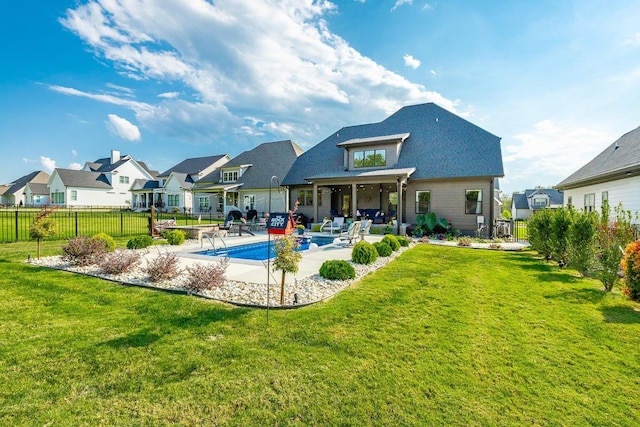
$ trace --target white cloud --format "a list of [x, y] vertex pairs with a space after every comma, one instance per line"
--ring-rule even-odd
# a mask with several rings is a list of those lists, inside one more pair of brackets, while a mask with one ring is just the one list
[[[178, 93], [193, 93], [193, 101], [177, 101], [177, 92], [165, 92], [149, 103], [131, 99], [125, 94], [104, 94], [53, 85], [49, 89], [68, 95], [84, 97], [128, 108], [134, 112], [139, 123], [152, 131], [165, 131], [184, 141], [194, 136], [205, 139], [221, 135], [247, 135], [243, 117], [254, 116], [266, 123], [278, 123], [286, 116], [289, 125], [262, 126], [261, 132], [271, 132], [268, 136], [317, 141], [338, 126], [369, 121], [405, 105], [432, 101], [454, 112], [458, 101], [448, 99], [385, 68], [352, 48], [346, 41], [329, 30], [325, 18], [336, 11], [336, 5], [324, 0], [313, 1], [285, 0], [274, 2], [212, 2], [140, 0], [136, 2], [93, 1], [69, 10], [60, 22], [91, 47], [96, 56], [129, 77], [183, 88]], [[188, 133], [177, 132], [171, 120], [178, 120], [178, 129], [183, 130], [189, 125]], [[411, 2], [399, 0], [395, 7]], [[311, 105], [315, 114], [306, 113]]]
[[72, 149], [71, 152], [72, 152], [72, 156], [75, 157], [77, 156], [77, 151], [74, 149]]
[[66, 167], [69, 169], [76, 170], [81, 170], [83, 167], [83, 165], [79, 163], [75, 162], [71, 162], [73, 163], [68, 163], [70, 164]]
[[413, 0], [397, 0], [393, 7], [392, 7], [391, 11], [393, 11], [399, 7], [405, 4], [411, 5], [413, 4]]
[[179, 94], [178, 92], [167, 92], [156, 95], [161, 98], [171, 99], [176, 98], [180, 95]]
[[425, 4], [422, 8], [422, 10], [433, 10], [433, 6], [429, 4]]
[[405, 54], [403, 58], [404, 60], [404, 65], [411, 68], [416, 69], [420, 67], [421, 63], [421, 61], [408, 54]]
[[137, 141], [141, 139], [141, 135], [138, 127], [131, 123], [129, 121], [114, 114], [109, 114], [108, 117], [110, 121], [106, 122], [108, 129], [114, 134], [124, 139], [131, 141]]
[[633, 45], [640, 45], [640, 32], [638, 32], [634, 34], [626, 39], [625, 39], [624, 43], [626, 44]]
[[56, 161], [48, 157], [44, 156], [40, 156], [40, 163], [43, 168], [46, 171], [50, 173], [56, 168]]
[[[555, 185], [584, 165], [599, 153], [609, 144], [613, 141], [610, 135], [593, 127], [585, 127], [567, 123], [550, 120], [544, 120], [535, 124], [529, 132], [524, 133], [513, 136], [507, 145], [503, 140], [503, 159], [505, 167], [505, 174], [508, 178], [508, 182], [522, 182], [529, 183], [517, 190], [522, 190], [540, 185]], [[553, 182], [539, 182], [541, 175]]]
[[430, 69], [430, 74], [435, 77], [436, 76], [438, 75], [436, 71], [432, 69], [431, 71]]

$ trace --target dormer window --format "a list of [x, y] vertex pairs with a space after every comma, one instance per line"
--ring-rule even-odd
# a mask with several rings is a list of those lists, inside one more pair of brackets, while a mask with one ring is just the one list
[[373, 167], [382, 167], [386, 166], [386, 149], [376, 149], [372, 150], [354, 151], [354, 168]]
[[236, 170], [234, 171], [224, 171], [223, 174], [223, 182], [236, 182], [238, 179], [238, 171]]

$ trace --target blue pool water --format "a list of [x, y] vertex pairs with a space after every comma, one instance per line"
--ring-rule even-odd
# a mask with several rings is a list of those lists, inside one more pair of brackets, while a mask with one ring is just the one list
[[[232, 246], [227, 249], [223, 247], [200, 252], [201, 255], [212, 256], [226, 256], [232, 258], [251, 260], [265, 260], [268, 258], [273, 258], [274, 254], [268, 247], [269, 242], [262, 242], [258, 243], [236, 246]], [[322, 246], [333, 243], [334, 237], [320, 237], [314, 236], [311, 238], [304, 238], [299, 240], [300, 244], [296, 251], [301, 251], [309, 249], [312, 244], [316, 244], [318, 246]]]

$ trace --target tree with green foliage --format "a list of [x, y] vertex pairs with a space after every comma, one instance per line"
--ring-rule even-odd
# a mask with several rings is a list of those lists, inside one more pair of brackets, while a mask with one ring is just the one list
[[297, 273], [299, 267], [299, 263], [301, 259], [301, 254], [295, 250], [299, 245], [294, 236], [286, 235], [279, 238], [274, 241], [272, 250], [275, 255], [273, 262], [273, 271], [282, 270], [280, 301], [280, 305], [284, 305], [284, 295], [285, 273]]
[[35, 239], [37, 242], [37, 259], [40, 259], [40, 244], [41, 240], [50, 237], [58, 232], [57, 222], [49, 216], [53, 212], [51, 209], [43, 208], [34, 220], [29, 229], [29, 234], [31, 239]]
[[581, 276], [586, 276], [593, 270], [595, 262], [597, 249], [599, 216], [597, 212], [580, 211], [575, 213], [572, 224], [569, 228], [568, 232], [569, 264], [580, 272]]
[[566, 208], [560, 208], [552, 211], [551, 231], [552, 231], [551, 237], [552, 256], [559, 262], [561, 266], [568, 264], [569, 256], [569, 230], [571, 226], [575, 212], [570, 206]]
[[615, 218], [610, 218], [610, 208], [606, 200], [602, 206], [602, 212], [598, 229], [598, 265], [600, 272], [599, 277], [606, 291], [611, 291], [619, 279], [618, 273], [624, 253], [624, 249], [628, 244], [634, 240], [634, 228], [632, 224], [632, 216], [630, 211], [625, 211], [621, 203], [615, 210]]
[[546, 258], [550, 258], [552, 256], [553, 250], [551, 242], [553, 213], [550, 209], [544, 208], [534, 213], [530, 218], [527, 224], [528, 239], [531, 247]]

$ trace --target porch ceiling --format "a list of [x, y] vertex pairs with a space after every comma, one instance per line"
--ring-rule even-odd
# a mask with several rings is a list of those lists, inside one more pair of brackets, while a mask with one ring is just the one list
[[330, 173], [313, 176], [305, 178], [307, 181], [311, 181], [319, 183], [324, 182], [328, 182], [335, 183], [347, 180], [349, 183], [354, 182], [394, 182], [398, 178], [408, 178], [415, 172], [416, 168], [399, 168], [395, 169], [384, 169], [357, 171], [345, 171], [338, 173]]

